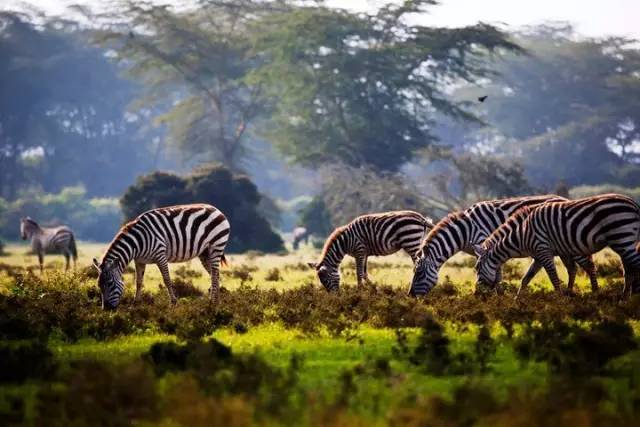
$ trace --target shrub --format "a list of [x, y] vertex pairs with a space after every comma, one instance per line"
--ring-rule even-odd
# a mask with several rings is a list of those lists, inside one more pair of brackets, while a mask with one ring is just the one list
[[234, 174], [226, 167], [219, 165], [207, 165], [199, 168], [189, 175], [184, 177], [164, 172], [157, 172], [139, 177], [135, 184], [129, 187], [121, 198], [120, 202], [125, 218], [130, 220], [147, 210], [159, 207], [179, 204], [200, 202], [212, 204], [222, 211], [231, 223], [231, 235], [226, 251], [233, 252], [243, 252], [251, 249], [266, 252], [275, 252], [284, 250], [284, 244], [280, 236], [272, 230], [268, 222], [260, 213], [259, 204], [262, 197], [253, 183], [247, 176]]
[[73, 229], [77, 238], [98, 241], [106, 241], [111, 239], [121, 223], [121, 216], [118, 205], [117, 200], [108, 198], [90, 199], [86, 197], [86, 190], [81, 186], [63, 188], [58, 194], [52, 194], [37, 192], [30, 193], [9, 203], [0, 199], [0, 235], [17, 240], [19, 236], [19, 222], [21, 217], [30, 216], [44, 226], [67, 225]]

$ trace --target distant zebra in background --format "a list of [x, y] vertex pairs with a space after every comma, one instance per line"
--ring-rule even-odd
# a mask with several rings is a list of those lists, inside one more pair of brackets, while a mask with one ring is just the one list
[[296, 227], [293, 231], [293, 239], [292, 246], [293, 250], [297, 250], [298, 249], [301, 242], [303, 242], [307, 243], [310, 234], [307, 229], [308, 228], [302, 227]]
[[[475, 255], [474, 246], [480, 244], [497, 228], [501, 225], [517, 210], [526, 206], [534, 206], [553, 201], [566, 201], [567, 199], [554, 195], [536, 195], [479, 202], [462, 211], [452, 213], [437, 223], [433, 229], [427, 235], [422, 243], [411, 286], [410, 294], [414, 296], [425, 295], [437, 284], [439, 270], [444, 263], [459, 251], [463, 251], [471, 255]], [[589, 258], [580, 257], [576, 260], [588, 274], [593, 290], [598, 288], [595, 266]], [[572, 288], [575, 280], [576, 270], [575, 262], [569, 257], [562, 260], [566, 267], [569, 275], [569, 287]], [[526, 286], [542, 267], [534, 261], [522, 279], [522, 283]]]
[[406, 251], [415, 263], [417, 252], [425, 233], [433, 227], [432, 220], [412, 211], [392, 211], [383, 213], [371, 214], [359, 216], [347, 225], [336, 228], [326, 241], [322, 253], [320, 262], [308, 264], [311, 268], [315, 268], [320, 281], [329, 292], [339, 289], [340, 277], [339, 266], [345, 256], [349, 255], [355, 257], [356, 265], [358, 286], [369, 280], [367, 272], [367, 257], [372, 256], [383, 256], [392, 254], [402, 249]]
[[20, 219], [20, 233], [23, 240], [31, 239], [31, 247], [33, 252], [37, 254], [41, 273], [43, 272], [44, 264], [44, 257], [45, 253], [53, 254], [54, 253], [64, 254], [66, 262], [65, 271], [69, 270], [70, 258], [73, 258], [74, 264], [74, 269], [77, 259], [77, 251], [74, 234], [70, 228], [66, 226], [50, 227], [42, 227], [30, 217], [25, 217]]
[[104, 309], [115, 309], [119, 304], [124, 291], [123, 273], [127, 265], [133, 260], [135, 264], [136, 274], [136, 288], [135, 301], [139, 300], [143, 286], [144, 275], [146, 264], [156, 264], [161, 272], [164, 283], [172, 303], [177, 303], [169, 273], [168, 263], [183, 262], [198, 257], [211, 278], [211, 286], [209, 290], [209, 299], [217, 301], [219, 291], [219, 265], [225, 263], [224, 250], [229, 238], [230, 225], [223, 213], [213, 206], [205, 204], [190, 204], [153, 209], [142, 214], [132, 221], [123, 226], [108, 248], [101, 262], [94, 258], [94, 265], [99, 271], [98, 283], [102, 297], [102, 305]]
[[640, 234], [640, 206], [629, 197], [616, 194], [607, 194], [570, 201], [549, 203], [521, 209], [517, 212], [480, 245], [475, 248], [479, 256], [476, 267], [478, 281], [491, 285], [496, 283], [499, 269], [506, 260], [517, 257], [530, 256], [545, 269], [555, 289], [560, 290], [560, 282], [553, 261], [554, 255], [569, 257], [581, 256], [586, 257], [608, 246], [621, 257], [624, 269], [625, 289], [630, 293], [640, 285], [640, 255], [636, 250]]

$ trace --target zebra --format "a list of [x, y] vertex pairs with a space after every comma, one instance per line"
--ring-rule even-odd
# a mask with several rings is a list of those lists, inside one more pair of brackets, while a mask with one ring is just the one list
[[[560, 282], [553, 261], [553, 256], [558, 255], [566, 257], [588, 256], [608, 246], [621, 257], [624, 269], [625, 289], [631, 293], [640, 282], [640, 256], [635, 248], [640, 236], [640, 206], [629, 197], [616, 194], [606, 194], [571, 201], [555, 202], [521, 209], [487, 238], [483, 244], [474, 247], [479, 257], [476, 266], [478, 282], [493, 285], [497, 280], [497, 271], [506, 260], [516, 257], [529, 256], [533, 257], [536, 263], [544, 267], [555, 289], [560, 290]], [[518, 293], [527, 285], [523, 284]]]
[[[558, 201], [566, 201], [567, 199], [554, 195], [537, 195], [477, 202], [465, 210], [452, 213], [437, 223], [425, 238], [419, 251], [419, 258], [415, 265], [414, 274], [409, 294], [413, 296], [426, 295], [437, 283], [439, 270], [446, 261], [459, 251], [463, 251], [471, 255], [475, 255], [474, 246], [480, 244], [513, 213], [524, 206], [534, 206], [544, 203]], [[576, 261], [588, 273], [593, 290], [598, 288], [595, 266], [590, 258], [579, 257]], [[572, 288], [575, 280], [576, 269], [574, 261], [566, 257], [562, 262], [566, 265], [569, 275], [569, 287]], [[542, 267], [533, 261], [521, 282], [527, 284]]]
[[36, 221], [29, 217], [23, 217], [20, 221], [20, 233], [23, 240], [31, 239], [31, 247], [33, 252], [37, 254], [41, 273], [43, 272], [44, 264], [44, 257], [45, 253], [62, 253], [65, 257], [66, 262], [65, 271], [68, 271], [71, 257], [74, 260], [74, 269], [77, 261], [77, 249], [74, 235], [71, 229], [67, 226], [49, 227], [41, 227]]
[[307, 228], [299, 226], [301, 227], [298, 227], [294, 228], [293, 233], [293, 240], [292, 244], [293, 250], [297, 250], [298, 249], [301, 242], [307, 243], [309, 238], [310, 233], [309, 233]]
[[402, 249], [411, 257], [414, 263], [417, 258], [417, 252], [425, 232], [433, 227], [433, 221], [416, 212], [405, 210], [363, 215], [356, 218], [348, 224], [335, 229], [326, 241], [321, 254], [321, 260], [317, 263], [307, 263], [310, 267], [316, 270], [319, 280], [328, 291], [334, 291], [339, 289], [340, 277], [339, 266], [346, 254], [353, 256], [356, 262], [357, 280], [359, 287], [364, 282], [369, 282], [367, 270], [367, 257], [372, 256], [383, 256], [392, 254]]
[[160, 271], [172, 304], [177, 302], [170, 277], [168, 263], [183, 262], [198, 257], [211, 278], [209, 297], [212, 301], [217, 301], [219, 290], [219, 265], [226, 263], [224, 252], [230, 234], [230, 225], [225, 215], [213, 206], [205, 204], [187, 204], [153, 209], [145, 212], [121, 228], [107, 249], [101, 262], [94, 258], [93, 263], [99, 273], [98, 284], [101, 291], [103, 309], [115, 309], [119, 304], [124, 291], [123, 273], [127, 265], [133, 260], [135, 265], [136, 277], [136, 285], [135, 302], [140, 300], [146, 264], [156, 264]]

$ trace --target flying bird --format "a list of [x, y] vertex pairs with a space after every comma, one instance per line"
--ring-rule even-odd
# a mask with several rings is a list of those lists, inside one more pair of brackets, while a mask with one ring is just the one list
[[478, 97], [478, 101], [482, 103], [487, 99], [488, 95], [483, 95], [485, 96]]

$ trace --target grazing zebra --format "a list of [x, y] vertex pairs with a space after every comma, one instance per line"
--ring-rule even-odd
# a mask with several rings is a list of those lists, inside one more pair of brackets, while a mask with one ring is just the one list
[[335, 229], [326, 241], [322, 253], [320, 262], [307, 264], [316, 270], [320, 281], [328, 291], [333, 291], [339, 288], [340, 279], [339, 266], [346, 254], [355, 257], [356, 264], [358, 287], [365, 281], [369, 281], [367, 271], [367, 257], [389, 255], [403, 249], [409, 254], [414, 262], [422, 239], [426, 231], [433, 227], [432, 220], [412, 211], [391, 211], [391, 212], [363, 215], [358, 217], [348, 224]]
[[65, 270], [69, 270], [70, 258], [74, 259], [74, 268], [77, 260], [77, 251], [74, 234], [70, 228], [66, 226], [53, 227], [49, 228], [45, 227], [41, 227], [38, 223], [29, 217], [21, 218], [20, 225], [20, 233], [23, 240], [31, 239], [31, 246], [33, 251], [37, 254], [41, 273], [43, 272], [44, 258], [45, 253], [61, 253], [65, 256], [66, 262]]
[[476, 268], [479, 282], [492, 285], [497, 282], [497, 273], [503, 263], [510, 258], [528, 256], [533, 257], [536, 263], [544, 267], [555, 289], [560, 290], [560, 282], [553, 261], [554, 255], [569, 257], [581, 256], [586, 257], [608, 246], [621, 257], [624, 268], [625, 288], [631, 293], [633, 288], [640, 284], [640, 256], [634, 248], [639, 240], [640, 224], [640, 206], [629, 197], [616, 194], [606, 194], [572, 201], [556, 202], [521, 209], [499, 228], [481, 245], [474, 247], [479, 256]]
[[198, 257], [211, 278], [210, 299], [217, 301], [219, 289], [219, 265], [225, 263], [224, 250], [229, 237], [230, 225], [224, 214], [211, 205], [201, 204], [191, 204], [153, 209], [142, 214], [132, 221], [123, 226], [108, 248], [101, 262], [94, 258], [93, 262], [99, 273], [98, 283], [102, 296], [102, 306], [106, 309], [116, 309], [124, 291], [123, 273], [127, 265], [133, 260], [135, 264], [136, 274], [136, 288], [135, 301], [139, 300], [141, 294], [146, 264], [157, 264], [172, 303], [176, 303], [176, 299], [170, 277], [168, 263], [183, 262]]
[[[474, 256], [474, 245], [480, 244], [513, 213], [524, 206], [535, 206], [543, 203], [555, 201], [566, 201], [567, 199], [554, 195], [538, 195], [479, 202], [462, 211], [452, 213], [437, 223], [425, 238], [420, 249], [409, 294], [415, 296], [427, 294], [437, 283], [439, 269], [447, 260], [461, 250]], [[588, 273], [593, 288], [597, 288], [597, 282], [595, 267], [591, 259], [580, 258], [575, 260]], [[562, 260], [567, 268], [569, 275], [569, 287], [573, 287], [576, 271], [575, 263], [569, 257]], [[522, 283], [528, 283], [542, 267], [533, 261], [527, 272], [522, 279]]]

